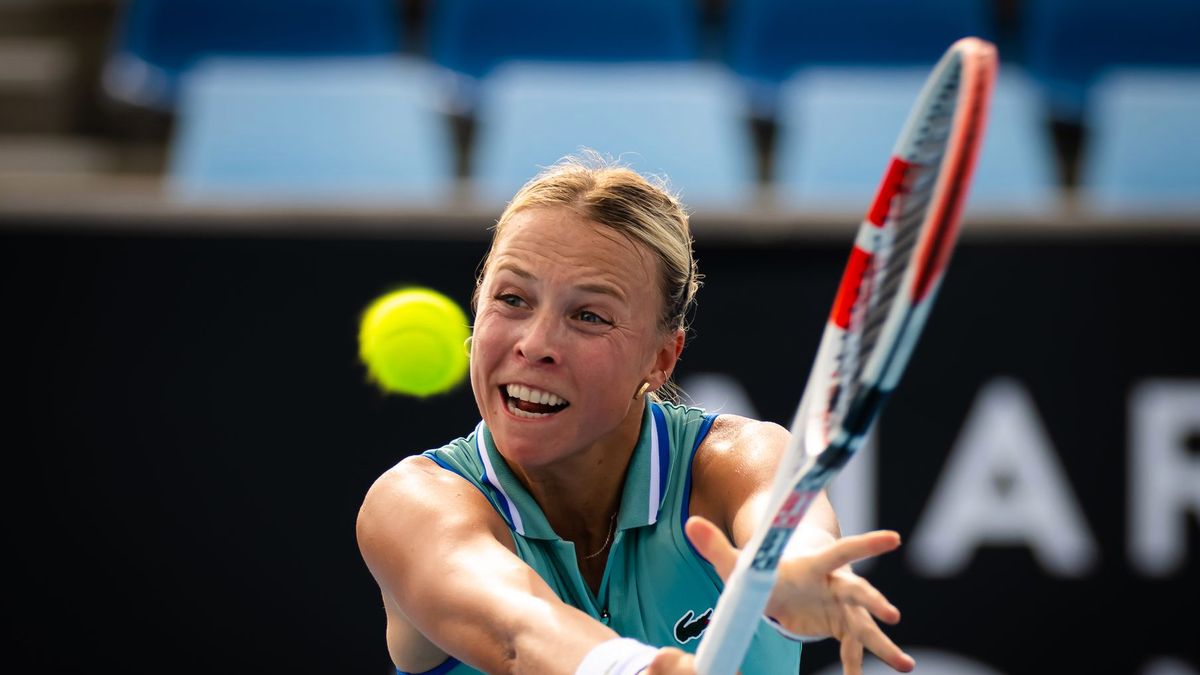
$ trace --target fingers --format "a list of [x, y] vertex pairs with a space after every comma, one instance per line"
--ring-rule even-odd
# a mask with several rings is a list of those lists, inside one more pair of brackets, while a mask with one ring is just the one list
[[660, 650], [645, 671], [646, 675], [667, 675], [675, 673], [694, 673], [694, 656], [675, 648], [668, 647]]
[[648, 675], [695, 675], [695, 656], [675, 648], [667, 647], [659, 650], [652, 662], [644, 671], [638, 671]]
[[862, 650], [864, 646], [893, 669], [903, 672], [911, 671], [915, 666], [913, 658], [901, 650], [881, 629], [872, 616], [878, 617], [882, 621], [893, 624], [900, 620], [900, 612], [879, 591], [863, 579], [851, 573], [834, 576], [834, 590], [844, 608], [847, 634], [842, 636], [842, 657], [848, 673], [862, 671]]
[[833, 583], [833, 591], [839, 599], [852, 605], [857, 605], [863, 607], [880, 620], [889, 624], [897, 624], [900, 620], [900, 611], [877, 589], [864, 579], [851, 574], [843, 576], [835, 575]]
[[[840, 656], [843, 666], [844, 675], [862, 675], [863, 669], [863, 643], [854, 637], [848, 636], [840, 642]], [[912, 657], [895, 648], [896, 653], [887, 658], [881, 657], [890, 667], [901, 672], [910, 672], [915, 666], [915, 662]], [[872, 652], [879, 656], [879, 653], [872, 648]]]
[[840, 642], [840, 656], [843, 667], [843, 671], [844, 675], [861, 675], [862, 671], [863, 657], [863, 646], [854, 638], [848, 636]]
[[861, 647], [864, 646], [889, 666], [900, 672], [910, 672], [915, 666], [915, 660], [899, 648], [877, 625], [864, 608], [857, 607], [848, 609], [851, 634], [843, 640], [843, 660], [845, 664], [845, 644], [848, 640], [856, 644], [859, 671], [861, 671]]
[[886, 553], [898, 548], [901, 542], [899, 534], [892, 531], [876, 531], [863, 534], [844, 537], [832, 544], [817, 556], [819, 567], [828, 573], [856, 561]]
[[702, 557], [715, 567], [722, 579], [728, 578], [736, 563], [739, 552], [729, 541], [725, 535], [716, 525], [704, 518], [697, 516], [691, 516], [685, 525], [685, 532]]

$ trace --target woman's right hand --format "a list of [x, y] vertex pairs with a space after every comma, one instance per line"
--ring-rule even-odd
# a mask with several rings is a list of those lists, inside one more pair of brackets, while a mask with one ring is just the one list
[[646, 675], [691, 675], [695, 673], [695, 659], [693, 655], [672, 647], [666, 647], [660, 649], [648, 668], [644, 671]]

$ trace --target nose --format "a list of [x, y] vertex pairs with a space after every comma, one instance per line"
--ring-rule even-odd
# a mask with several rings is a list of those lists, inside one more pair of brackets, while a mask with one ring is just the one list
[[555, 317], [546, 312], [539, 312], [525, 323], [523, 331], [514, 346], [517, 355], [532, 363], [552, 364], [560, 362], [561, 324]]

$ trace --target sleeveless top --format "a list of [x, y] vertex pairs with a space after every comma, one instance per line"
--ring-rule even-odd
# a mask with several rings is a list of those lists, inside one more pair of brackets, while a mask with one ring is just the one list
[[[472, 434], [422, 454], [476, 486], [508, 524], [518, 556], [541, 576], [559, 598], [605, 624], [619, 634], [656, 647], [673, 646], [694, 653], [724, 584], [713, 567], [698, 554], [684, 533], [690, 499], [693, 457], [716, 415], [707, 415], [699, 409], [650, 401], [648, 396], [641, 432], [627, 470], [615, 531], [599, 592], [593, 594], [577, 567], [574, 544], [557, 536], [539, 507], [496, 450], [490, 432], [481, 421]], [[799, 672], [800, 644], [783, 637], [764, 620], [760, 624], [740, 671], [744, 675], [773, 675]], [[452, 658], [423, 675], [456, 675], [480, 672]]]

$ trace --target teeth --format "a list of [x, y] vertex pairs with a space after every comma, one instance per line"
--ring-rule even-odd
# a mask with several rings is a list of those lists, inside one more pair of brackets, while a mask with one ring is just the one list
[[530, 418], [540, 418], [548, 416], [553, 413], [535, 413], [524, 411], [516, 407], [512, 400], [507, 403], [508, 410], [515, 415], [519, 417]]
[[535, 389], [519, 384], [509, 384], [506, 388], [508, 395], [514, 398], [533, 403], [556, 406], [564, 404], [565, 400], [558, 396], [552, 393]]

